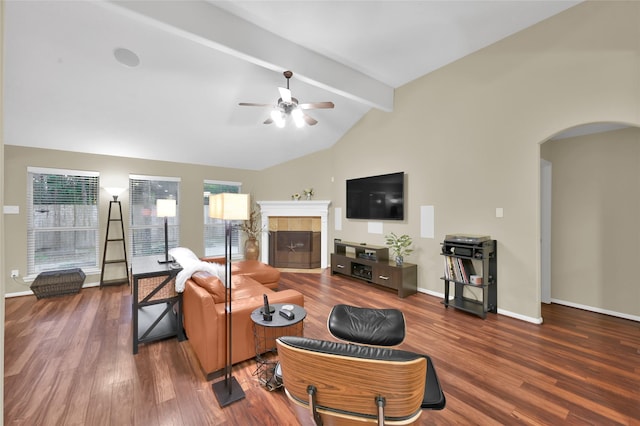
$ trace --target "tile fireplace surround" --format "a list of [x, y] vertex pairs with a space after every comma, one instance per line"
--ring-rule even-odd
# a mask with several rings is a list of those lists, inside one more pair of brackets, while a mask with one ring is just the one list
[[[316, 217], [320, 217], [321, 227], [321, 259], [320, 268], [328, 268], [328, 209], [331, 202], [324, 200], [301, 200], [297, 201], [256, 201], [260, 208], [261, 218], [262, 224], [269, 224], [269, 217], [301, 217], [305, 216]], [[267, 233], [263, 233], [261, 241], [261, 247], [269, 247], [269, 237]], [[269, 263], [269, 255], [268, 250], [261, 250], [261, 261], [265, 263]]]

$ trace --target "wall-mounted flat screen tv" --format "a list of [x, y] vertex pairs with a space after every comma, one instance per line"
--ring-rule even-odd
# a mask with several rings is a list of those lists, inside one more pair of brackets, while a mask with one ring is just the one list
[[404, 220], [404, 172], [398, 172], [389, 174], [367, 177], [352, 179], [346, 181], [346, 217], [352, 219], [387, 220]]

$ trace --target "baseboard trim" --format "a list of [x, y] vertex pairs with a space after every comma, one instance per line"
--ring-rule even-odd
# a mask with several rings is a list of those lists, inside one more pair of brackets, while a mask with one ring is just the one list
[[[5, 298], [19, 297], [33, 295], [35, 294], [30, 290], [25, 290], [27, 291], [14, 292], [5, 294]], [[82, 288], [96, 287], [99, 286], [99, 282], [93, 282], [91, 283], [87, 283], [83, 284]]]
[[[551, 299], [551, 303], [554, 303], [593, 312], [612, 316], [630, 320], [640, 322], [640, 316], [632, 315], [618, 312], [590, 306], [578, 304], [558, 299]], [[502, 309], [498, 308], [498, 313], [509, 317], [536, 324], [543, 324], [543, 317], [537, 318], [526, 316]], [[445, 297], [443, 293], [425, 289], [418, 288], [418, 292], [441, 298]]]
[[558, 299], [553, 299], [552, 297], [551, 302], [562, 305], [580, 309], [588, 311], [607, 315], [617, 317], [634, 321], [640, 322], [640, 316], [633, 315], [609, 310], [575, 303]]
[[[498, 308], [498, 314], [503, 315], [534, 324], [542, 324], [542, 318], [535, 318], [526, 316], [509, 311], [502, 309]], [[420, 288], [418, 288], [418, 292], [419, 292], [440, 298], [444, 298], [444, 293], [434, 291]]]

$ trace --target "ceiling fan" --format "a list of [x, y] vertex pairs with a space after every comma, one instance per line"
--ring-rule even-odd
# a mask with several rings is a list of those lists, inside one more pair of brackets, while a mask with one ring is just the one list
[[298, 103], [298, 99], [291, 96], [291, 92], [289, 88], [289, 81], [293, 74], [293, 71], [284, 71], [283, 74], [287, 82], [287, 88], [279, 87], [280, 97], [277, 101], [276, 105], [240, 102], [239, 106], [247, 106], [270, 107], [272, 110], [269, 118], [264, 121], [264, 125], [274, 123], [281, 128], [285, 126], [287, 116], [291, 116], [297, 127], [302, 127], [305, 123], [312, 126], [318, 123], [318, 121], [306, 114], [304, 110], [321, 109], [327, 109], [334, 108], [333, 102]]

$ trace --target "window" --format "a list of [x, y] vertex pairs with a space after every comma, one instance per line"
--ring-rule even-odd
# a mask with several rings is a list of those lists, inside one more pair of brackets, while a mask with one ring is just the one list
[[[204, 186], [204, 222], [205, 236], [204, 240], [205, 248], [205, 256], [224, 256], [225, 252], [225, 226], [224, 221], [218, 219], [209, 218], [209, 195], [220, 193], [239, 193], [241, 184], [236, 182], [210, 181], [205, 181]], [[232, 231], [232, 256], [240, 253], [239, 244], [239, 231], [234, 227]]]
[[167, 217], [168, 229], [168, 248], [179, 247], [179, 178], [130, 175], [129, 180], [130, 210], [129, 241], [132, 258], [153, 255], [164, 255], [165, 249], [164, 218], [156, 215], [156, 200], [161, 199], [176, 199], [176, 217]]
[[74, 268], [82, 268], [86, 270], [98, 269], [99, 237], [98, 198], [99, 188], [99, 173], [91, 172], [28, 167], [27, 222], [28, 275], [36, 275], [44, 271]]

